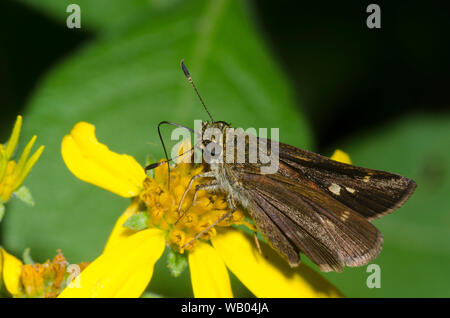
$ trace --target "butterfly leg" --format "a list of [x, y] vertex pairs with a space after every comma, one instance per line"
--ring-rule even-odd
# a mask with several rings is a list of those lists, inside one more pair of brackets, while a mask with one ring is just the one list
[[196, 175], [192, 177], [180, 201], [178, 206], [177, 213], [179, 214], [182, 204], [194, 181], [199, 178], [215, 178], [215, 173], [212, 171], [208, 171], [208, 172]]
[[[213, 227], [224, 220], [225, 220], [232, 217], [234, 212], [238, 209], [237, 208], [235, 202], [231, 195], [228, 195], [227, 200], [231, 209], [230, 211], [223, 215], [217, 220], [199, 233], [191, 240], [186, 244], [182, 247], [184, 248], [189, 245], [196, 240]], [[211, 186], [212, 184], [204, 184], [206, 186]], [[215, 187], [217, 187], [217, 184], [213, 184], [214, 188]]]
[[231, 194], [230, 193], [227, 197], [227, 199], [229, 206], [230, 207], [232, 211], [231, 213], [232, 213], [237, 210], [236, 204], [234, 199], [233, 198]]
[[[179, 203], [177, 211], [177, 214], [180, 214], [181, 208], [187, 194], [192, 186], [193, 183], [196, 179], [201, 178], [213, 178], [215, 177], [214, 172], [210, 171], [205, 173], [196, 175], [192, 177]], [[192, 204], [194, 204], [196, 199], [197, 191], [201, 189], [212, 189], [218, 186], [217, 185], [214, 180], [211, 182], [200, 185], [197, 185], [196, 188]], [[185, 210], [179, 217], [176, 221], [175, 224], [177, 224], [184, 216], [186, 212]]]
[[232, 210], [227, 213], [223, 215], [217, 220], [199, 233], [191, 240], [182, 247], [183, 248], [184, 248], [189, 245], [196, 240], [213, 227], [222, 221], [230, 217], [232, 217], [232, 215], [235, 210]]
[[197, 185], [195, 191], [193, 198], [192, 205], [194, 205], [196, 200], [198, 191], [203, 190], [216, 191], [219, 187], [218, 183], [215, 181], [211, 181], [211, 182], [203, 184]]
[[257, 233], [255, 230], [253, 233], [255, 243], [259, 253], [260, 253], [260, 255], [264, 256], [262, 252], [258, 237], [257, 238]]

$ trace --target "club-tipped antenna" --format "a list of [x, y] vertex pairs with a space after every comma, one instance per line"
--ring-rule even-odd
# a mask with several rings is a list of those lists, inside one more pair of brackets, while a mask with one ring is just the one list
[[182, 59], [180, 64], [183, 71], [188, 80], [194, 89], [197, 95], [203, 106], [210, 118], [213, 124], [215, 122], [213, 118], [207, 108], [195, 85], [193, 81], [189, 72], [184, 63], [184, 59]]

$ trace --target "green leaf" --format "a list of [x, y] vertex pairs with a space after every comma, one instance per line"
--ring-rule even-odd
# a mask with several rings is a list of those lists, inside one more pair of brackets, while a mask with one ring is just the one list
[[366, 273], [366, 267], [358, 268], [347, 268], [344, 273], [327, 273], [327, 277], [349, 297], [450, 297], [450, 278], [444, 273], [450, 266], [450, 216], [449, 211], [450, 175], [450, 117], [444, 114], [438, 118], [422, 115], [418, 115], [379, 128], [369, 134], [359, 136], [349, 142], [336, 145], [349, 153], [354, 164], [395, 173], [408, 177], [416, 181], [417, 187], [414, 194], [400, 209], [374, 222], [384, 236], [383, 248], [380, 254], [372, 263], [380, 265], [381, 271], [381, 289], [369, 289], [366, 285], [366, 280], [371, 273]]
[[[92, 41], [59, 63], [38, 85], [26, 108], [24, 118], [23, 139], [37, 132], [40, 143], [46, 146], [46, 152], [27, 179], [27, 186], [33, 189], [36, 205], [32, 214], [13, 204], [10, 215], [2, 227], [2, 242], [13, 252], [19, 253], [26, 247], [32, 247], [35, 258], [42, 259], [52, 258], [56, 248], [61, 248], [68, 259], [76, 263], [93, 260], [100, 254], [117, 219], [129, 205], [130, 201], [79, 180], [68, 171], [60, 155], [61, 139], [79, 121], [86, 121], [95, 125], [98, 139], [115, 152], [131, 154], [143, 165], [149, 152], [156, 159], [163, 158], [163, 153], [157, 132], [157, 123], [167, 120], [192, 127], [195, 119], [209, 119], [179, 67], [180, 60], [184, 58], [194, 80], [214, 119], [231, 122], [234, 127], [279, 128], [281, 141], [309, 149], [311, 145], [310, 131], [294, 100], [294, 95], [284, 75], [269, 53], [267, 48], [256, 31], [249, 7], [242, 1], [181, 1], [176, 7], [147, 18], [143, 23]], [[169, 295], [165, 265], [163, 261], [155, 268], [154, 291]], [[176, 294], [181, 296], [193, 293], [188, 283], [182, 288], [177, 277]], [[164, 139], [169, 150], [174, 143], [169, 140], [172, 127], [162, 127]], [[97, 10], [98, 19], [103, 19], [104, 11]]]
[[98, 32], [109, 32], [128, 27], [141, 23], [146, 19], [153, 19], [154, 15], [174, 7], [181, 1], [179, 0], [135, 0], [131, 1], [115, 0], [98, 0], [94, 1], [86, 0], [78, 0], [75, 2], [71, 0], [61, 0], [57, 1], [51, 0], [22, 0], [20, 1], [52, 17], [63, 25], [66, 25], [66, 19], [71, 13], [66, 12], [69, 5], [74, 3], [78, 4], [80, 8], [81, 24], [81, 29], [86, 29]]
[[27, 204], [31, 206], [34, 206], [35, 204], [31, 193], [29, 189], [25, 186], [21, 186], [18, 190], [14, 192], [14, 195], [19, 199]]
[[148, 214], [145, 212], [138, 212], [127, 219], [123, 225], [123, 227], [126, 227], [136, 231], [144, 230], [144, 229], [148, 228], [148, 224], [149, 218]]
[[[29, 245], [39, 258], [50, 258], [56, 248], [62, 248], [67, 257], [77, 262], [93, 259], [100, 254], [117, 217], [124, 211], [129, 201], [76, 179], [65, 166], [60, 153], [61, 141], [77, 121], [87, 121], [96, 125], [98, 138], [114, 151], [130, 154], [143, 164], [147, 153], [162, 159], [163, 154], [156, 128], [159, 121], [168, 120], [193, 127], [193, 119], [208, 119], [206, 114], [179, 67], [179, 61], [184, 57], [192, 75], [212, 114], [218, 120], [225, 120], [237, 127], [279, 127], [281, 141], [304, 147], [310, 145], [310, 134], [307, 126], [296, 108], [289, 85], [258, 36], [243, 1], [190, 1], [149, 20], [145, 24], [117, 36], [94, 42], [80, 50], [48, 74], [38, 87], [27, 108], [23, 133], [25, 139], [36, 132], [41, 143], [46, 145], [46, 153], [26, 181], [38, 203], [32, 216], [13, 204], [11, 217], [3, 228], [3, 238], [6, 246], [17, 253]], [[170, 127], [162, 132], [167, 141], [170, 137]]]
[[187, 255], [185, 254], [181, 254], [174, 251], [170, 248], [167, 257], [167, 267], [170, 271], [170, 272], [173, 277], [177, 277], [187, 268], [188, 264]]

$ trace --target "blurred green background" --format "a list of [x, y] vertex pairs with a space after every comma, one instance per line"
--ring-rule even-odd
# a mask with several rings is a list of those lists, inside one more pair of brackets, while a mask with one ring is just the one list
[[[205, 113], [179, 68], [179, 61], [184, 58], [214, 118], [230, 122], [237, 127], [280, 127], [280, 141], [328, 155], [336, 148], [347, 150], [355, 164], [402, 174], [415, 180], [419, 186], [411, 199], [399, 211], [374, 222], [384, 235], [385, 243], [380, 256], [372, 262], [381, 266], [381, 289], [368, 289], [366, 268], [348, 268], [342, 273], [326, 273], [327, 277], [349, 297], [450, 297], [450, 173], [450, 61], [448, 3], [443, 1], [377, 1], [381, 8], [381, 29], [368, 29], [365, 23], [367, 2], [325, 3], [274, 1], [88, 0], [75, 1], [81, 8], [81, 29], [68, 29], [66, 7], [74, 1], [28, 0], [2, 0], [0, 10], [4, 13], [0, 22], [0, 141], [6, 141], [17, 114], [24, 114], [24, 129], [21, 139], [21, 147], [35, 132], [46, 150], [25, 183], [32, 191], [36, 204], [33, 209], [15, 200], [8, 204], [5, 217], [0, 226], [0, 244], [18, 256], [29, 246], [35, 260], [42, 261], [53, 256], [59, 247], [71, 263], [93, 260], [102, 250], [112, 226], [129, 201], [77, 180], [65, 167], [60, 154], [61, 139], [80, 119], [96, 124], [98, 138], [114, 151], [130, 154], [143, 164], [148, 153], [157, 159], [163, 155], [156, 129], [158, 122], [166, 120], [192, 126], [194, 119], [208, 119]], [[164, 258], [158, 262], [150, 291], [166, 296], [192, 296], [188, 272], [176, 279], [169, 275]], [[248, 296], [249, 292], [234, 279], [237, 296]]]

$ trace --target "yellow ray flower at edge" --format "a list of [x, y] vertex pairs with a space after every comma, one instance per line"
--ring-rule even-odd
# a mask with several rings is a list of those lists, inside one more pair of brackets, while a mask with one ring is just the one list
[[18, 115], [10, 137], [6, 144], [0, 144], [0, 222], [5, 210], [4, 204], [8, 202], [14, 194], [20, 199], [32, 205], [33, 203], [31, 196], [26, 188], [22, 185], [25, 179], [41, 155], [44, 149], [44, 146], [40, 146], [32, 155], [31, 152], [38, 136], [34, 135], [24, 148], [22, 153], [17, 161], [13, 160], [14, 154], [18, 144], [22, 125], [22, 116]]
[[53, 298], [57, 297], [69, 282], [76, 280], [79, 273], [83, 271], [89, 263], [69, 264], [59, 249], [53, 260], [49, 259], [43, 263], [39, 263], [31, 262], [23, 264], [21, 260], [10, 254], [3, 248], [0, 247], [0, 293], [2, 296], [18, 298]]
[[[167, 166], [161, 165], [154, 170], [154, 178], [147, 177], [143, 168], [130, 156], [116, 154], [97, 141], [94, 125], [83, 122], [75, 125], [70, 134], [64, 137], [62, 144], [62, 155], [67, 166], [78, 178], [120, 195], [132, 198], [132, 203], [117, 221], [102, 254], [81, 273], [78, 287], [69, 285], [59, 297], [140, 297], [152, 278], [154, 264], [161, 256], [166, 246], [180, 254], [187, 254], [194, 297], [233, 297], [230, 281], [227, 269], [234, 273], [251, 292], [258, 297], [342, 297], [341, 293], [318, 273], [302, 263], [298, 268], [290, 268], [266, 243], [260, 243], [264, 256], [259, 253], [251, 237], [234, 226], [238, 225], [253, 227], [245, 221], [243, 210], [236, 210], [231, 219], [224, 220], [203, 234], [199, 239], [192, 241], [195, 236], [229, 211], [226, 199], [223, 195], [210, 193], [203, 190], [198, 191], [195, 202], [193, 202], [195, 185], [203, 182], [197, 180], [181, 206], [182, 219], [178, 211], [178, 204], [192, 176], [202, 173], [204, 166], [179, 162], [171, 168], [170, 191], [167, 186]], [[130, 217], [146, 214], [147, 225], [144, 230], [137, 231], [123, 226]]]

